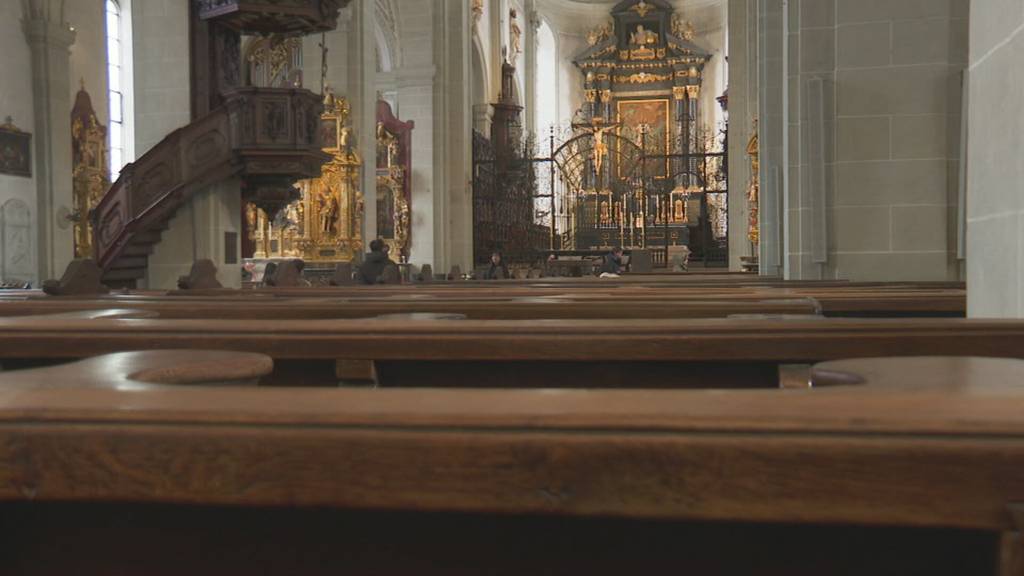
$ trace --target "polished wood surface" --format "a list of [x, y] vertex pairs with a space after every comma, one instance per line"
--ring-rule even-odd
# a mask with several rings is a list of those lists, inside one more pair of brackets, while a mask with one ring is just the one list
[[25, 371], [0, 372], [0, 387], [7, 389], [47, 389], [72, 390], [81, 388], [146, 389], [159, 385], [255, 384], [260, 378], [269, 375], [273, 369], [273, 361], [265, 355], [251, 353], [204, 350], [161, 350], [159, 351], [123, 352], [94, 357], [73, 363]]
[[0, 358], [51, 357], [58, 350], [70, 358], [135, 349], [161, 349], [177, 347], [250, 351], [285, 359], [344, 358], [386, 360], [504, 360], [511, 361], [552, 360], [584, 361], [610, 358], [634, 361], [676, 360], [816, 361], [854, 357], [964, 354], [1017, 358], [1024, 357], [1024, 323], [1006, 320], [917, 319], [825, 319], [819, 318], [659, 320], [536, 320], [522, 321], [357, 319], [353, 320], [166, 320], [54, 319], [43, 317], [0, 317]]
[[10, 386], [34, 377], [30, 371], [0, 374], [0, 499], [11, 501], [120, 501], [262, 506], [302, 506], [454, 512], [613, 516], [655, 519], [922, 526], [1002, 531], [1014, 528], [1007, 506], [1024, 498], [1024, 389], [1016, 385], [1024, 375], [1021, 361], [957, 358], [892, 360], [825, 365], [813, 371], [815, 381], [829, 386], [799, 390], [752, 391], [408, 390], [248, 389], [164, 386], [142, 391], [79, 384], [74, 387]]

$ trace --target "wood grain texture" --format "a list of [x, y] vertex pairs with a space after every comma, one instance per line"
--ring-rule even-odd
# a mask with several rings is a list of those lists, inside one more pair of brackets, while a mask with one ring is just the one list
[[517, 391], [256, 389], [162, 387], [140, 391], [105, 388], [66, 389], [10, 387], [29, 373], [0, 373], [0, 500], [121, 501], [261, 506], [321, 506], [368, 509], [628, 517], [656, 519], [954, 527], [1000, 531], [1014, 528], [1006, 504], [1024, 499], [1024, 390], [1011, 384], [1024, 375], [1021, 362], [975, 359], [941, 360], [935, 369], [960, 375], [942, 382], [914, 375], [931, 360], [912, 359], [860, 377], [865, 383], [795, 391]]
[[272, 322], [265, 320], [92, 320], [0, 317], [0, 358], [32, 358], [56, 356], [81, 357], [127, 350], [188, 348], [229, 350], [262, 353], [277, 359], [307, 359], [509, 361], [554, 360], [581, 361], [614, 358], [625, 361], [764, 361], [790, 363], [813, 363], [824, 360], [864, 357], [931, 355], [965, 355], [1024, 358], [1024, 323], [1007, 320], [911, 319], [806, 319], [554, 320], [491, 321], [469, 320], [287, 320]]

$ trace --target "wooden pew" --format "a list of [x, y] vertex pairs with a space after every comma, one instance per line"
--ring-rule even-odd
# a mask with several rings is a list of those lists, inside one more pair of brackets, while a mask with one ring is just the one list
[[697, 574], [717, 576], [855, 574], [1020, 575], [1024, 473], [1024, 366], [1015, 361], [951, 358], [845, 362], [818, 367], [813, 374], [817, 388], [797, 391], [625, 391], [248, 389], [162, 386], [140, 391], [78, 381], [59, 389], [31, 385], [44, 380], [62, 384], [69, 372], [0, 374], [0, 496], [5, 570], [28, 576], [59, 574], [395, 574]]
[[235, 294], [225, 294], [218, 297], [154, 297], [140, 298], [115, 296], [89, 299], [35, 299], [23, 302], [0, 301], [0, 317], [50, 314], [103, 313], [111, 307], [145, 313], [162, 318], [250, 319], [257, 316], [273, 321], [311, 319], [371, 318], [397, 314], [457, 314], [474, 319], [601, 319], [719, 318], [740, 314], [817, 315], [821, 310], [813, 298], [745, 299], [639, 299], [623, 302], [617, 299], [542, 297], [503, 298], [486, 296], [468, 299], [423, 297], [419, 298], [287, 298], [255, 299]]
[[758, 318], [682, 320], [542, 320], [508, 321], [388, 319], [358, 320], [166, 320], [54, 319], [43, 317], [0, 317], [0, 361], [7, 368], [27, 359], [78, 358], [125, 350], [183, 348], [233, 350], [266, 354], [277, 361], [279, 383], [310, 382], [334, 386], [340, 380], [373, 380], [383, 386], [596, 387], [696, 387], [714, 383], [716, 387], [756, 386], [778, 387], [781, 367], [830, 360], [876, 356], [959, 355], [1024, 358], [1024, 322], [948, 319], [897, 319]]
[[[389, 287], [372, 287], [333, 289], [285, 289], [250, 291], [211, 291], [121, 294], [86, 298], [63, 297], [59, 298], [31, 297], [0, 299], [0, 316], [44, 313], [49, 310], [77, 310], [127, 306], [143, 307], [158, 302], [182, 302], [182, 307], [208, 302], [236, 302], [245, 309], [280, 300], [302, 301], [303, 306], [314, 306], [321, 301], [328, 308], [322, 317], [372, 316], [372, 305], [382, 314], [401, 312], [463, 312], [449, 307], [454, 301], [466, 306], [466, 315], [476, 318], [538, 318], [538, 306], [550, 299], [581, 307], [579, 315], [565, 309], [559, 318], [593, 318], [660, 317], [659, 309], [669, 317], [713, 317], [731, 314], [771, 313], [814, 313], [765, 305], [770, 300], [784, 307], [797, 300], [814, 300], [826, 316], [897, 317], [963, 317], [966, 309], [966, 292], [958, 289], [930, 289], [895, 286], [880, 288], [827, 288], [733, 287], [726, 289], [700, 286], [683, 288], [650, 286], [567, 288], [549, 286], [495, 287], [478, 289], [406, 286], [394, 290]], [[487, 307], [499, 301], [516, 301], [512, 309], [500, 311]], [[734, 310], [720, 310], [725, 303], [737, 303]], [[182, 317], [170, 309], [167, 317]], [[597, 310], [587, 313], [587, 302]], [[702, 312], [698, 304], [711, 309]], [[343, 312], [351, 304], [352, 312]]]

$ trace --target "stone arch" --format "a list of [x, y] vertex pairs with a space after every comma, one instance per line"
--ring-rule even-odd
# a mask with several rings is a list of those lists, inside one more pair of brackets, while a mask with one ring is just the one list
[[392, 0], [374, 0], [374, 32], [375, 38], [377, 67], [379, 72], [390, 72], [401, 66], [401, 52], [399, 28], [399, 16], [396, 3]]
[[478, 34], [474, 33], [472, 40], [472, 101], [474, 105], [488, 104], [491, 96], [489, 81], [490, 77], [483, 45]]

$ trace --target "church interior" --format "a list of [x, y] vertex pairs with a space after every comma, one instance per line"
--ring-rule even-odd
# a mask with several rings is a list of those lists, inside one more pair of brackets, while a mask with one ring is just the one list
[[0, 0], [0, 573], [34, 576], [65, 574], [443, 574], [1024, 575], [1024, 0]]

